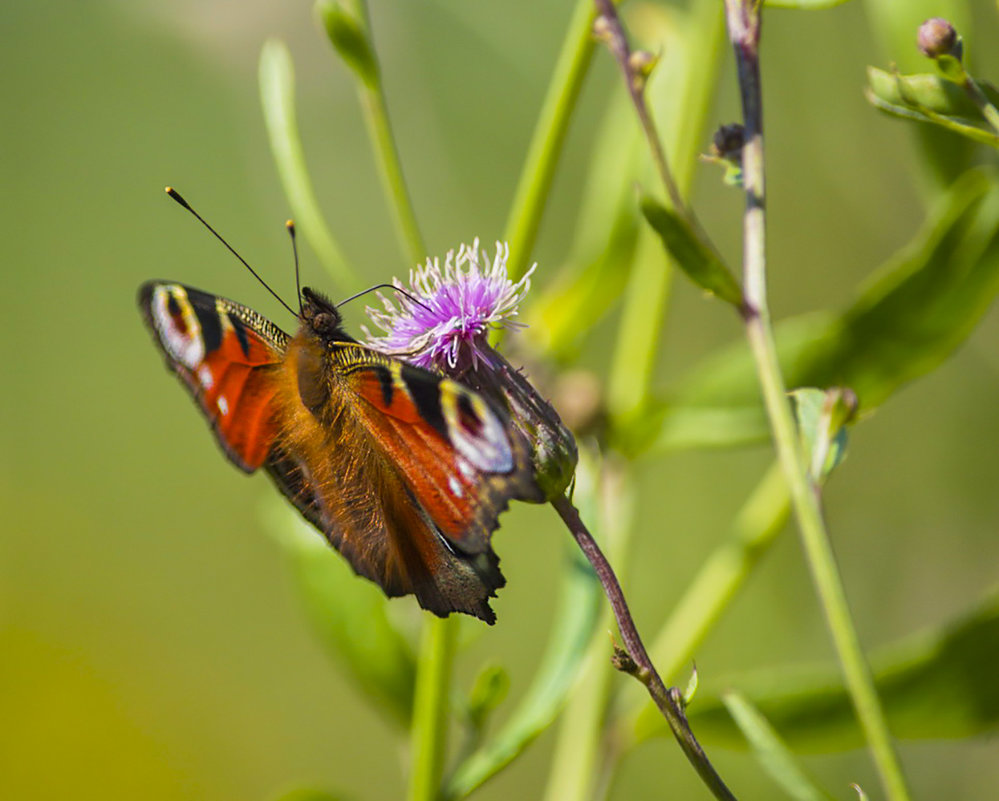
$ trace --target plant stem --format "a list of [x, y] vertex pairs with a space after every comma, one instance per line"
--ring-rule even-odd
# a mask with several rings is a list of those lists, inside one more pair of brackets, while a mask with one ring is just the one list
[[[663, 169], [670, 160], [677, 165], [675, 184], [682, 198], [690, 191], [696, 158], [721, 61], [725, 29], [721, 9], [714, 0], [701, 0], [688, 10], [686, 25], [679, 28], [672, 26], [666, 30], [652, 30], [650, 34], [662, 40], [667, 51], [657, 69], [665, 70], [669, 81], [650, 81], [646, 93], [638, 96], [639, 115], [647, 120], [642, 129], [653, 151], [660, 149], [650, 113], [643, 111], [646, 101], [656, 110], [664, 112], [668, 130], [666, 150], [659, 159]], [[662, 245], [644, 223], [641, 229], [623, 302], [608, 385], [608, 403], [613, 421], [625, 424], [641, 413], [650, 393], [672, 281], [673, 263], [662, 264]], [[623, 31], [617, 23], [615, 36], [624, 41]], [[636, 105], [635, 93], [629, 88], [629, 96]]]
[[745, 141], [742, 157], [747, 204], [744, 220], [744, 316], [750, 348], [754, 357], [777, 451], [789, 488], [807, 559], [830, 630], [854, 707], [871, 748], [879, 777], [889, 799], [903, 801], [910, 798], [867, 663], [852, 620], [815, 489], [809, 481], [777, 357], [766, 293], [764, 160], [759, 59], [760, 9], [757, 0], [725, 0], [729, 33], [734, 48], [744, 115]]
[[689, 727], [675, 694], [667, 689], [650, 659], [632, 618], [624, 594], [611, 566], [580, 518], [577, 510], [565, 496], [558, 496], [552, 503], [582, 551], [593, 567], [609, 600], [626, 652], [632, 664], [619, 661], [623, 670], [632, 674], [642, 682], [667, 721], [683, 751], [705, 784], [719, 800], [734, 801], [734, 796], [714, 769]]
[[976, 105], [989, 125], [999, 134], [999, 110], [988, 99], [978, 84], [970, 74], [966, 74], [962, 87], [966, 93]]
[[[396, 225], [396, 232], [404, 252], [411, 264], [420, 264], [427, 257], [426, 248], [418, 225], [404, 177], [388, 114], [380, 68], [375, 73], [375, 80], [368, 82], [357, 78], [357, 92], [369, 133], [384, 191], [389, 199]], [[365, 0], [342, 0], [344, 8], [353, 14], [365, 33], [371, 46], [372, 57], [376, 58]]]
[[527, 269], [568, 126], [590, 62], [594, 47], [591, 30], [594, 15], [591, 0], [577, 0], [576, 7], [558, 58], [553, 76], [541, 110], [515, 192], [505, 231], [505, 239], [510, 245], [508, 272], [511, 279], [518, 280]]
[[440, 797], [448, 736], [449, 695], [451, 684], [451, 674], [459, 622], [456, 618], [438, 618], [427, 615], [421, 637], [421, 648], [418, 660], [411, 734], [411, 766], [408, 801], [435, 801]]

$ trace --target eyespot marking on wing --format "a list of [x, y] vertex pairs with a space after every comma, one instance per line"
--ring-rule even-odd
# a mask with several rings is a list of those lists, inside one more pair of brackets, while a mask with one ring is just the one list
[[[496, 414], [481, 397], [470, 392], [456, 382], [446, 379], [440, 383], [439, 403], [447, 428], [448, 437], [461, 457], [470, 465], [482, 471], [496, 473], [506, 473], [514, 469], [514, 459], [506, 428]], [[464, 474], [465, 470], [459, 459], [459, 468]]]
[[198, 316], [182, 286], [173, 284], [155, 286], [150, 305], [152, 322], [163, 346], [170, 356], [189, 369], [194, 370], [205, 358], [205, 345]]

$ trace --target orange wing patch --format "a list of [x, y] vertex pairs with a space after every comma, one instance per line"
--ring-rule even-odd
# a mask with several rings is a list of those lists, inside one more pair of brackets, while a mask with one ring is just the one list
[[277, 434], [273, 403], [276, 396], [275, 369], [280, 359], [283, 333], [250, 310], [224, 299], [177, 284], [149, 282], [140, 288], [139, 304], [169, 367], [180, 376], [211, 425], [217, 439], [230, 460], [246, 472], [253, 472], [265, 462]]

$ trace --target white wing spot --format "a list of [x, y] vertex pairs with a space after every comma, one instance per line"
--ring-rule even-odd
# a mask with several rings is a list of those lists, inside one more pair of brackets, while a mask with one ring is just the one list
[[224, 416], [228, 415], [229, 411], [229, 405], [227, 399], [223, 396], [219, 396], [217, 400], [217, 406], [221, 414]]
[[460, 483], [455, 477], [451, 476], [449, 479], [449, 487], [453, 495], [458, 498], [464, 497], [464, 490]]
[[210, 390], [215, 382], [211, 371], [208, 366], [203, 364], [198, 369], [197, 374], [202, 387], [206, 390]]
[[459, 457], [457, 460], [457, 464], [460, 471], [466, 478], [474, 478], [474, 470], [467, 460]]

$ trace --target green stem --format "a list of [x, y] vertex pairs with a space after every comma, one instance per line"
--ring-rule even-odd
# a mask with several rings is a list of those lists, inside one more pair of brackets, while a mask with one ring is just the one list
[[[357, 76], [357, 92], [367, 126], [383, 188], [390, 202], [401, 247], [411, 264], [421, 264], [426, 257], [427, 252], [417, 221], [405, 180], [389, 118], [380, 69], [374, 69], [374, 80], [366, 81]], [[368, 39], [372, 58], [376, 58], [368, 17], [366, 3], [362, 0], [342, 0], [344, 8], [354, 15]]]
[[966, 75], [965, 81], [961, 84], [964, 90], [979, 109], [985, 119], [994, 130], [999, 134], [999, 110], [988, 99], [980, 87], [971, 75]]
[[754, 358], [778, 456], [787, 481], [806, 556], [856, 713], [870, 745], [881, 782], [889, 799], [904, 801], [910, 797], [873, 682], [872, 675], [865, 658], [850, 613], [843, 586], [820, 507], [817, 489], [809, 482], [778, 360], [767, 302], [766, 284], [764, 159], [759, 56], [760, 7], [755, 0], [726, 0], [728, 29], [735, 51], [745, 124], [745, 145], [743, 149], [743, 174], [747, 203], [744, 219], [744, 278], [745, 306], [743, 311], [750, 348]]
[[506, 225], [505, 238], [510, 247], [508, 270], [511, 279], [517, 280], [527, 269], [568, 126], [595, 48], [591, 32], [594, 15], [592, 0], [577, 0], [576, 7], [558, 58], [553, 76], [537, 122], [515, 193]]
[[407, 801], [435, 801], [440, 797], [448, 738], [449, 695], [451, 687], [451, 675], [459, 621], [454, 618], [438, 618], [427, 615], [421, 637], [421, 647], [417, 668], [411, 737], [411, 771]]

